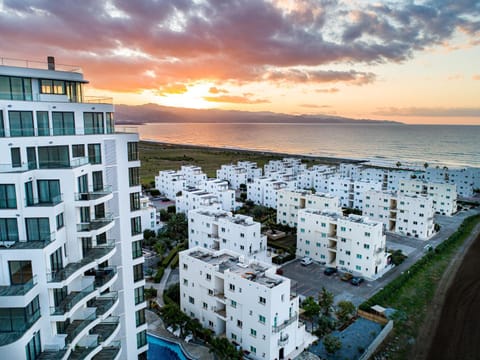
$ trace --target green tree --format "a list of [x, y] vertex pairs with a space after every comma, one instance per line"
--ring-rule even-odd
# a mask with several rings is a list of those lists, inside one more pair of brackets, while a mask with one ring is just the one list
[[429, 166], [429, 165], [426, 161], [423, 165], [426, 170]]
[[335, 320], [329, 317], [325, 316], [320, 316], [317, 323], [317, 328], [315, 331], [315, 335], [321, 338], [327, 334], [331, 333], [335, 328], [336, 324]]
[[337, 308], [335, 314], [340, 322], [340, 323], [344, 324], [348, 322], [354, 315], [356, 311], [356, 307], [355, 306], [352, 302], [348, 301], [341, 301], [337, 304]]
[[318, 299], [318, 303], [320, 307], [321, 311], [324, 316], [329, 316], [334, 302], [334, 297], [333, 293], [330, 292], [325, 289], [325, 287], [322, 287], [322, 289], [319, 294]]
[[304, 311], [303, 315], [308, 319], [309, 319], [312, 325], [312, 332], [314, 325], [314, 321], [318, 316], [320, 312], [320, 308], [319, 304], [315, 301], [313, 297], [309, 297], [304, 300], [302, 307]]
[[398, 160], [396, 164], [397, 168], [400, 168], [402, 165], [403, 164], [399, 161]]
[[210, 340], [210, 353], [213, 353], [216, 359], [221, 360], [242, 360], [242, 353], [236, 349], [234, 345], [230, 343], [228, 339], [215, 337]]
[[323, 342], [325, 349], [329, 354], [333, 354], [339, 350], [341, 348], [342, 344], [340, 340], [336, 337], [329, 334], [324, 337]]

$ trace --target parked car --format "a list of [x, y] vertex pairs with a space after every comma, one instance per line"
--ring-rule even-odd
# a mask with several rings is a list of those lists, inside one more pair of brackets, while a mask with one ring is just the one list
[[333, 275], [331, 274], [337, 273], [337, 269], [333, 267], [328, 267], [324, 270], [324, 274], [328, 276]]
[[301, 265], [306, 266], [307, 266], [313, 263], [313, 260], [309, 257], [304, 257], [301, 261]]
[[364, 280], [363, 278], [359, 277], [353, 277], [350, 282], [351, 282], [351, 284], [355, 286], [359, 286]]
[[350, 273], [346, 272], [342, 275], [341, 280], [346, 282], [350, 281], [353, 277], [354, 276]]

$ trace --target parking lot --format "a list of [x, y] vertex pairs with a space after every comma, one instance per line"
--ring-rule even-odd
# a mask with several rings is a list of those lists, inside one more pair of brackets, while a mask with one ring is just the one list
[[335, 295], [335, 302], [343, 300], [348, 300], [358, 306], [362, 302], [370, 297], [379, 290], [410, 267], [414, 263], [423, 256], [427, 250], [426, 246], [430, 244], [433, 248], [446, 239], [455, 231], [465, 218], [479, 212], [477, 209], [467, 211], [463, 211], [451, 217], [445, 216], [436, 216], [435, 220], [441, 227], [439, 232], [429, 240], [425, 241], [394, 234], [387, 234], [387, 249], [401, 249], [408, 257], [402, 264], [388, 271], [382, 278], [372, 281], [365, 281], [359, 286], [354, 286], [347, 282], [341, 281], [342, 271], [327, 277], [323, 272], [326, 267], [315, 263], [303, 267], [298, 259], [286, 264], [282, 267], [283, 275], [292, 280], [292, 293], [299, 295], [318, 297], [319, 291], [324, 287]]

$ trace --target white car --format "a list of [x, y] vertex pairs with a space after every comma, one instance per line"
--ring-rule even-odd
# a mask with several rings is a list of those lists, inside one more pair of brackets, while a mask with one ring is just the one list
[[301, 261], [301, 265], [305, 266], [309, 265], [313, 263], [313, 260], [309, 257], [304, 257]]

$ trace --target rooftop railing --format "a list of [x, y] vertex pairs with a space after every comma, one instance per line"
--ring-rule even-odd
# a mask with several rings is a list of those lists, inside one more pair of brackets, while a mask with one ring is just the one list
[[[0, 57], [0, 65], [3, 66], [19, 67], [32, 69], [49, 70], [49, 63], [47, 62], [36, 61], [24, 59], [19, 59]], [[79, 66], [75, 65], [57, 64], [56, 62], [55, 67], [55, 71], [62, 71], [69, 72], [82, 73], [82, 69]]]

